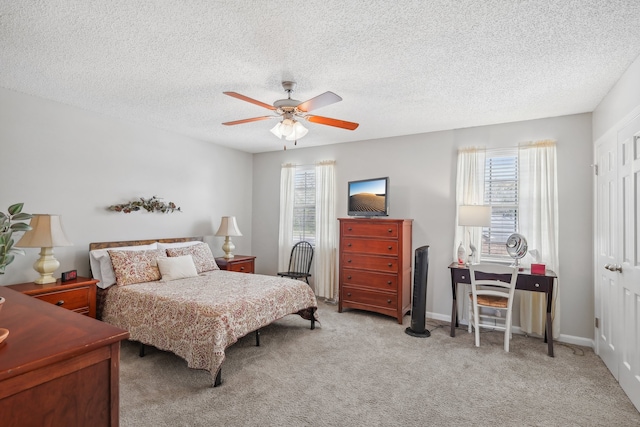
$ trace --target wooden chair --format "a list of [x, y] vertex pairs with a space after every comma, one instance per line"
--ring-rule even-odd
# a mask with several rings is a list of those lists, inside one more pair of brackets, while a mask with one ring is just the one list
[[[513, 300], [519, 267], [488, 263], [482, 263], [469, 266], [471, 285], [469, 312], [469, 334], [475, 328], [475, 345], [480, 347], [480, 336], [479, 327], [485, 327], [505, 331], [504, 340], [504, 350], [509, 353], [509, 343], [511, 338], [512, 314]], [[486, 325], [480, 324], [480, 318], [494, 321], [494, 325]], [[483, 308], [487, 311], [492, 311], [497, 314], [480, 314], [479, 310]], [[504, 322], [504, 325], [498, 323]]]
[[294, 245], [291, 252], [288, 271], [284, 272], [278, 272], [276, 275], [296, 279], [304, 279], [309, 285], [309, 277], [311, 277], [310, 270], [314, 252], [314, 250], [310, 243], [306, 241], [301, 241]]

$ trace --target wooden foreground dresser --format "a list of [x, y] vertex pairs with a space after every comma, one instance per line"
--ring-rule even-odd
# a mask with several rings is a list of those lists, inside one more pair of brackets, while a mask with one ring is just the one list
[[411, 260], [412, 238], [412, 219], [405, 219], [340, 218], [339, 312], [347, 307], [371, 311], [395, 317], [399, 324], [403, 324], [403, 317], [411, 308]]
[[120, 341], [129, 337], [128, 332], [99, 321], [56, 306], [0, 285], [0, 295], [6, 299], [0, 314], [0, 328], [9, 329], [9, 336], [0, 346], [0, 423], [3, 427], [54, 426], [119, 426], [119, 375]]

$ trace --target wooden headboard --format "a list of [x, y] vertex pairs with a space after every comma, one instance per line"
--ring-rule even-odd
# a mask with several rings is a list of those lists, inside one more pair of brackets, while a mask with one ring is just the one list
[[90, 243], [89, 250], [105, 249], [112, 248], [130, 246], [135, 246], [151, 244], [155, 242], [166, 243], [172, 243], [194, 241], [204, 241], [204, 238], [202, 236], [198, 237], [167, 238], [158, 239], [140, 240], [125, 241], [103, 242], [98, 242]]

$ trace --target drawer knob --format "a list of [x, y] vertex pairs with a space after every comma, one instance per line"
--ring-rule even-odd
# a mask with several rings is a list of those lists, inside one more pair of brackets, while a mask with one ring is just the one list
[[388, 299], [387, 302], [388, 303], [390, 304], [392, 301], [391, 299]]
[[347, 227], [348, 231], [352, 231], [352, 227], [348, 227], [348, 229]]
[[388, 263], [388, 266], [391, 267], [392, 267], [392, 263]]
[[350, 243], [348, 243], [347, 246], [350, 247], [353, 245]]
[[392, 231], [391, 227], [390, 229], [389, 227], [388, 232], [391, 233]]
[[464, 276], [461, 276], [462, 279], [466, 279], [466, 276], [462, 275]]
[[245, 270], [245, 267], [241, 266], [243, 267], [240, 267], [240, 270], [243, 271]]
[[392, 246], [388, 246], [388, 250], [392, 250]]
[[62, 306], [65, 302], [64, 300], [60, 300], [56, 302], [55, 305], [58, 306]]
[[348, 259], [347, 262], [350, 263], [353, 261], [350, 259]]
[[352, 293], [347, 293], [347, 297], [348, 295], [350, 298], [351, 294]]
[[351, 279], [352, 277], [353, 276], [349, 275], [348, 274], [347, 279]]
[[537, 283], [536, 282], [534, 286], [537, 288], [541, 286]]
[[388, 280], [387, 283], [389, 285], [393, 284], [392, 283], [392, 281]]

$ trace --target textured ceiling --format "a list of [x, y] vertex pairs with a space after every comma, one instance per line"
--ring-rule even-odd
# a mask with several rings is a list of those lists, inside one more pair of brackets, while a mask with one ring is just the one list
[[157, 1], [145, 0], [0, 0], [0, 86], [111, 116], [164, 129], [248, 152], [280, 151], [284, 144], [268, 131], [277, 121], [262, 121], [228, 127], [223, 122], [270, 114], [267, 109], [223, 95], [222, 91], [234, 91], [269, 104], [286, 97], [280, 81], [293, 79], [298, 83], [294, 98], [303, 101], [327, 91], [338, 93], [344, 101], [315, 110], [314, 114], [361, 123], [355, 132], [306, 122], [309, 133], [297, 146], [305, 147], [587, 112], [591, 112], [640, 52], [640, 1], [590, 0], [489, 0], [391, 1], [369, 0], [212, 1], [208, 0]]

